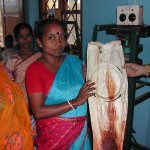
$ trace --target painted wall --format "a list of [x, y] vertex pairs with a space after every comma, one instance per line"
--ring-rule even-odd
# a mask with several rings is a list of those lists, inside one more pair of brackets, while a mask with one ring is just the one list
[[29, 23], [34, 29], [34, 25], [35, 21], [39, 20], [39, 13], [38, 0], [24, 0], [24, 4], [25, 18], [25, 22]]
[[[32, 27], [34, 31], [35, 21], [37, 21], [39, 20], [39, 11], [38, 0], [24, 0], [24, 10], [25, 16], [24, 14], [25, 18], [25, 22], [30, 24]], [[38, 49], [36, 43], [34, 46], [35, 51], [36, 50]]]
[[[87, 45], [92, 39], [93, 29], [94, 25], [99, 24], [97, 25], [106, 24], [115, 24], [116, 22], [116, 8], [117, 6], [126, 5], [133, 5], [135, 1], [127, 0], [113, 0], [113, 2], [109, 0], [84, 0], [86, 1], [82, 1], [82, 16], [83, 20], [82, 21], [83, 26], [82, 27], [83, 35], [82, 39], [83, 43], [83, 60], [86, 60], [86, 51]], [[133, 127], [136, 132], [134, 135], [136, 139], [139, 143], [144, 145], [148, 147], [150, 147], [150, 99], [148, 99], [148, 100], [136, 106], [134, 110], [134, 118]], [[149, 54], [150, 56], [150, 38], [145, 38], [147, 39], [141, 39], [140, 42], [143, 46], [143, 52], [138, 56], [143, 59], [143, 63], [150, 63]], [[135, 5], [143, 5], [144, 9], [143, 13], [144, 19], [144, 23], [150, 25], [149, 8], [150, 10], [150, 1], [144, 0], [137, 0]], [[101, 35], [98, 36], [98, 41], [103, 42], [108, 42], [112, 40], [116, 40], [114, 36], [104, 35], [106, 34], [101, 32]], [[137, 95], [138, 95], [146, 91], [150, 91], [150, 87], [146, 87], [137, 91]], [[145, 78], [142, 80], [150, 81], [150, 79], [145, 79]]]

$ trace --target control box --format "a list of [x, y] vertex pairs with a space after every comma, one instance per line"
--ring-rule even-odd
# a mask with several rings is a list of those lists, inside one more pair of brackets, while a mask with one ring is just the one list
[[117, 6], [117, 25], [143, 25], [143, 6], [137, 5], [131, 5], [127, 6]]

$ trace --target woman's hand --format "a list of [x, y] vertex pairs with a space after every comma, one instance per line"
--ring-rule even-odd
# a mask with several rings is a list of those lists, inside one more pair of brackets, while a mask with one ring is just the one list
[[139, 76], [146, 75], [146, 67], [144, 65], [140, 65], [132, 63], [126, 63], [124, 67], [125, 68], [126, 68], [127, 73], [128, 77], [134, 77]]
[[77, 96], [75, 100], [74, 98], [73, 106], [75, 107], [81, 105], [86, 101], [87, 101], [88, 98], [95, 95], [95, 93], [93, 91], [97, 88], [94, 87], [95, 83], [90, 82], [92, 81], [87, 81], [80, 90], [78, 96]]
[[[67, 112], [71, 110], [73, 108], [67, 103], [69, 102], [60, 103], [62, 104], [50, 105], [45, 105], [44, 102], [44, 94], [41, 92], [37, 93], [28, 94], [30, 103], [34, 116], [36, 119], [37, 120], [45, 118], [58, 116]], [[89, 81], [87, 81], [80, 90], [78, 96], [73, 100], [71, 100], [69, 101], [74, 108], [78, 106], [83, 104], [89, 97], [94, 95], [95, 94], [91, 91], [95, 90], [94, 83], [92, 83]]]

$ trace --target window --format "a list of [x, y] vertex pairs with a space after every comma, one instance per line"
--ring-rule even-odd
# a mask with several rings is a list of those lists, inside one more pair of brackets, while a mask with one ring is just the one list
[[12, 34], [13, 36], [13, 29], [17, 23], [22, 22], [23, 22], [23, 5], [22, 0], [2, 0], [0, 4], [0, 46], [3, 47], [4, 47], [4, 43], [3, 39], [6, 34]]

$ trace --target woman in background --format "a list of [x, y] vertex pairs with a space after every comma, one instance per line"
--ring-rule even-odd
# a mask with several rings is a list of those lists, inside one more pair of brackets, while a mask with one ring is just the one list
[[[20, 86], [24, 94], [27, 105], [28, 107], [28, 99], [26, 91], [25, 80], [25, 75], [27, 67], [33, 62], [40, 58], [42, 54], [33, 50], [33, 31], [30, 25], [26, 23], [20, 23], [16, 25], [14, 29], [14, 36], [18, 46], [18, 53], [14, 55], [9, 58], [6, 64], [6, 66], [8, 69], [13, 75], [15, 82], [17, 82]], [[33, 118], [32, 115], [31, 115], [33, 127], [33, 130], [35, 130], [35, 123]], [[29, 111], [30, 113], [30, 109], [29, 107]]]
[[9, 150], [7, 149], [14, 150], [33, 150], [33, 141], [31, 132], [31, 128], [30, 117], [27, 108], [24, 98], [23, 94], [19, 86], [14, 82], [10, 79], [13, 79], [11, 75], [7, 73], [5, 68], [3, 64], [0, 62], [0, 149], [3, 150]]
[[17, 51], [16, 47], [13, 46], [14, 39], [12, 35], [10, 34], [9, 34], [5, 36], [4, 40], [5, 48], [3, 52], [2, 53], [2, 61], [5, 65], [6, 63], [8, 59], [8, 58], [17, 53]]
[[32, 29], [30, 25], [26, 23], [20, 23], [16, 25], [14, 29], [14, 36], [18, 46], [18, 53], [14, 55], [9, 58], [7, 63], [6, 66], [10, 72], [12, 72], [13, 75], [16, 82], [20, 85], [22, 89], [26, 99], [26, 103], [28, 104], [27, 96], [26, 94], [25, 79], [25, 75], [27, 67], [33, 62], [41, 57], [41, 53], [33, 50], [33, 33]]
[[87, 123], [86, 119], [87, 109], [87, 99], [95, 94], [91, 91], [95, 89], [94, 87], [94, 83], [90, 83], [90, 80], [84, 83], [83, 70], [83, 63], [80, 59], [75, 56], [68, 55], [63, 53], [64, 48], [67, 42], [67, 38], [66, 29], [62, 22], [58, 20], [54, 19], [47, 19], [39, 23], [37, 29], [37, 41], [38, 45], [42, 50], [43, 54], [41, 58], [30, 65], [27, 70], [26, 75], [26, 85], [32, 110], [36, 121], [37, 135], [35, 139], [35, 143], [37, 150], [41, 150], [50, 149], [48, 150], [58, 149], [69, 150], [67, 149], [75, 150], [79, 149], [86, 150], [90, 150], [91, 148], [88, 137], [87, 132]]

